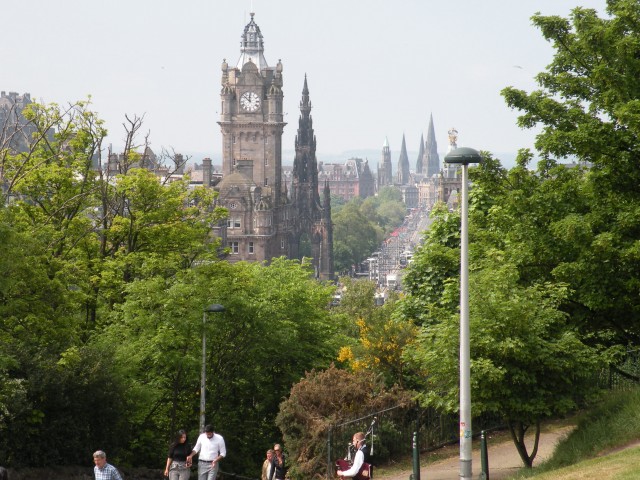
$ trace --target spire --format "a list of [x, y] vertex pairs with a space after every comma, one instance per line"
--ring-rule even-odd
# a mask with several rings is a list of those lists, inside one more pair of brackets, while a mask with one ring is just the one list
[[403, 134], [400, 156], [398, 162], [397, 183], [401, 185], [406, 185], [409, 180], [409, 162], [406, 147], [405, 135]]
[[245, 26], [244, 31], [241, 37], [241, 54], [236, 67], [241, 70], [244, 65], [250, 61], [257, 67], [259, 72], [262, 72], [268, 65], [264, 56], [264, 45], [263, 38], [259, 26], [255, 23], [254, 18], [255, 13], [251, 12], [251, 21]]
[[[307, 78], [305, 74], [305, 76], [300, 107], [299, 124], [295, 141], [295, 155], [293, 167], [292, 194], [292, 198], [300, 200], [301, 195], [309, 199], [307, 204], [312, 206], [316, 205], [320, 205], [318, 182], [318, 176], [316, 154], [316, 141], [313, 126], [312, 118], [310, 114], [311, 108]], [[307, 193], [302, 194], [303, 191]]]
[[422, 174], [423, 170], [424, 145], [424, 138], [422, 134], [421, 134], [419, 150], [418, 157], [417, 157], [415, 173], [418, 174]]
[[302, 98], [300, 104], [300, 108], [302, 115], [300, 117], [309, 118], [311, 109], [311, 103], [309, 97], [309, 91], [307, 81], [307, 75], [305, 74], [303, 90], [302, 91]]
[[437, 149], [437, 145], [432, 113], [431, 113], [427, 134], [427, 138], [425, 148], [426, 149], [425, 156], [425, 161], [423, 166], [426, 170], [425, 172], [428, 177], [430, 177], [436, 174], [440, 171], [440, 161]]
[[389, 185], [393, 184], [392, 170], [392, 166], [390, 149], [388, 139], [386, 136], [383, 144], [382, 155], [382, 162], [378, 164], [378, 174], [377, 178], [378, 186], [378, 190], [383, 187]]

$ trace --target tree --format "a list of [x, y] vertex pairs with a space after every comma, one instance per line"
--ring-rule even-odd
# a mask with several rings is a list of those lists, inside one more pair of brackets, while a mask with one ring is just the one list
[[[608, 357], [599, 349], [588, 346], [559, 307], [565, 300], [568, 293], [566, 285], [548, 283], [525, 287], [519, 285], [519, 275], [514, 265], [504, 263], [504, 256], [498, 251], [470, 275], [470, 323], [472, 411], [474, 418], [486, 412], [499, 415], [506, 421], [517, 449], [526, 467], [531, 467], [536, 456], [541, 420], [565, 414], [596, 393], [599, 387], [593, 379]], [[417, 348], [409, 354], [415, 363], [414, 367], [426, 373], [427, 383], [422, 399], [427, 404], [446, 412], [458, 412], [459, 324], [457, 311], [434, 310], [435, 321], [422, 327]], [[533, 448], [529, 452], [523, 437], [531, 427], [536, 431]], [[444, 296], [454, 297], [460, 292], [456, 281], [445, 286]]]
[[[519, 125], [528, 129], [537, 125], [543, 128], [536, 141], [536, 147], [542, 154], [544, 163], [553, 166], [552, 157], [572, 157], [589, 165], [580, 193], [585, 204], [559, 220], [553, 227], [555, 236], [564, 244], [573, 243], [571, 256], [546, 267], [556, 279], [572, 285], [571, 316], [584, 330], [596, 333], [600, 341], [614, 344], [619, 342], [636, 344], [640, 339], [640, 298], [636, 272], [640, 270], [640, 252], [637, 241], [640, 224], [640, 193], [636, 187], [640, 182], [640, 172], [637, 166], [640, 160], [640, 63], [638, 59], [640, 52], [640, 6], [635, 0], [608, 0], [607, 5], [608, 18], [599, 18], [595, 9], [575, 8], [569, 17], [534, 15], [533, 22], [557, 51], [547, 71], [536, 76], [540, 89], [529, 93], [508, 87], [502, 91], [508, 105], [520, 111]], [[543, 166], [539, 171], [551, 172]]]
[[331, 218], [334, 223], [334, 259], [336, 271], [350, 271], [352, 265], [357, 265], [375, 250], [381, 238], [375, 227], [361, 212], [357, 203], [350, 202], [341, 209], [342, 210]]
[[[222, 210], [214, 207], [214, 192], [203, 189], [190, 190], [184, 181], [165, 186], [149, 171], [132, 167], [137, 154], [132, 149], [122, 173], [116, 178], [103, 175], [105, 171], [97, 170], [93, 160], [99, 159], [101, 142], [106, 132], [96, 114], [90, 111], [85, 101], [64, 108], [32, 104], [24, 112], [34, 132], [27, 149], [17, 152], [3, 147], [0, 156], [6, 197], [13, 200], [0, 206], [0, 375], [4, 385], [0, 392], [0, 406], [3, 410], [0, 426], [3, 438], [14, 439], [0, 444], [13, 465], [28, 464], [77, 462], [78, 445], [92, 445], [99, 440], [115, 454], [135, 450], [137, 438], [119, 418], [136, 418], [142, 410], [129, 410], [129, 406], [139, 407], [122, 387], [128, 370], [115, 368], [105, 362], [113, 352], [113, 346], [96, 341], [103, 335], [103, 328], [118, 318], [132, 283], [146, 279], [169, 279], [199, 263], [215, 259], [217, 243], [209, 236], [212, 227], [222, 216]], [[41, 454], [44, 438], [50, 444], [48, 457]], [[77, 402], [84, 397], [92, 401]]]
[[327, 370], [313, 370], [291, 388], [290, 395], [281, 405], [276, 420], [288, 449], [291, 466], [289, 473], [292, 479], [309, 478], [317, 474], [326, 474], [326, 443], [328, 431], [331, 425], [358, 417], [368, 412], [378, 411], [392, 406], [403, 405], [408, 406], [411, 402], [411, 393], [397, 389], [386, 390], [383, 383], [370, 371], [351, 373], [331, 365]]
[[406, 361], [403, 357], [404, 351], [413, 341], [418, 331], [414, 323], [394, 314], [397, 296], [392, 294], [381, 307], [375, 304], [376, 284], [370, 281], [342, 278], [340, 282], [344, 285], [340, 305], [333, 309], [336, 316], [343, 318], [342, 322], [347, 325], [346, 345], [341, 347], [338, 360], [347, 364], [356, 374], [365, 371], [375, 371], [382, 375], [387, 386], [398, 385], [405, 388]]
[[318, 283], [312, 277], [310, 267], [286, 259], [274, 259], [269, 266], [244, 263], [211, 262], [178, 272], [169, 279], [160, 274], [130, 283], [127, 287], [126, 301], [114, 311], [110, 327], [95, 341], [100, 345], [113, 345], [118, 369], [124, 372], [135, 413], [129, 417], [133, 438], [128, 460], [150, 464], [159, 463], [166, 446], [166, 440], [177, 427], [195, 432], [197, 428], [201, 358], [202, 313], [204, 306], [214, 302], [224, 305], [226, 312], [210, 315], [206, 324], [207, 348], [206, 356], [208, 397], [206, 417], [225, 437], [229, 451], [235, 452], [225, 462], [225, 470], [240, 474], [251, 474], [259, 471], [258, 459], [279, 434], [274, 424], [279, 404], [291, 387], [309, 369], [327, 366], [337, 353], [336, 336], [337, 328], [330, 318], [328, 307], [334, 287]]
[[403, 315], [419, 325], [433, 321], [430, 311], [440, 308], [450, 310], [454, 309], [458, 303], [457, 299], [444, 296], [445, 288], [459, 273], [460, 238], [459, 227], [460, 217], [459, 212], [450, 212], [445, 204], [440, 203], [435, 205], [431, 213], [433, 221], [428, 231], [424, 233], [423, 243], [415, 250], [412, 263], [406, 270], [403, 280], [404, 290], [408, 295], [399, 303], [399, 308]]

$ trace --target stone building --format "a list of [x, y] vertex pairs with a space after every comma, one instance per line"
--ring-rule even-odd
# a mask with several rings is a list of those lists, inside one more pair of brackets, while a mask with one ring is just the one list
[[32, 101], [29, 93], [20, 95], [16, 92], [8, 92], [2, 91], [0, 94], [0, 148], [8, 148], [13, 151], [18, 152], [24, 152], [28, 150], [32, 135], [36, 130], [35, 126], [26, 120], [23, 115], [23, 111]]
[[[222, 136], [222, 180], [214, 187], [218, 190], [220, 204], [229, 210], [229, 218], [216, 229], [216, 233], [230, 250], [229, 261], [267, 261], [275, 257], [299, 258], [311, 254], [317, 277], [327, 279], [333, 278], [332, 230], [331, 226], [329, 191], [326, 185], [320, 201], [316, 153], [316, 139], [313, 130], [308, 85], [305, 77], [300, 106], [301, 112], [295, 146], [296, 152], [290, 193], [283, 180], [282, 163], [282, 135], [285, 126], [283, 108], [283, 66], [281, 61], [270, 67], [264, 56], [263, 36], [252, 12], [241, 38], [240, 58], [234, 68], [224, 60], [222, 64], [220, 125]], [[310, 252], [305, 252], [300, 243], [310, 244]]]
[[348, 201], [356, 197], [362, 198], [366, 198], [375, 194], [375, 180], [368, 164], [368, 160], [363, 160], [359, 158], [352, 158], [347, 160], [344, 164], [320, 164], [319, 169], [319, 179], [328, 185], [331, 193], [342, 198], [343, 200]]

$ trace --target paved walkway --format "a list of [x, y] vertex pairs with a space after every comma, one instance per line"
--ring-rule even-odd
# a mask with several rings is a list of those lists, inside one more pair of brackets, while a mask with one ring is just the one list
[[[510, 439], [492, 443], [490, 435], [488, 441], [488, 455], [490, 480], [506, 480], [524, 466], [513, 443]], [[448, 458], [422, 467], [420, 475], [421, 480], [459, 480], [459, 454]], [[537, 456], [534, 460], [534, 466], [549, 458], [552, 454], [558, 441], [570, 432], [575, 427], [571, 426], [566, 426], [541, 432]], [[479, 478], [481, 470], [479, 451], [475, 446], [479, 446], [479, 440], [474, 440], [474, 449], [472, 458], [473, 478]], [[376, 480], [408, 480], [413, 471], [407, 470], [388, 476], [375, 476]], [[531, 449], [533, 442], [533, 434], [531, 438], [527, 437], [526, 441], [528, 449]], [[457, 452], [459, 447], [456, 445], [445, 448], [452, 452]]]

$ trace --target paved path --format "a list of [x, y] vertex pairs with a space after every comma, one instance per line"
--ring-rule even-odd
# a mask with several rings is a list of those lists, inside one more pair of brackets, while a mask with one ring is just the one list
[[[489, 448], [488, 452], [490, 480], [506, 480], [524, 466], [511, 439], [502, 440], [498, 443], [492, 443], [490, 435], [488, 441]], [[459, 480], [459, 454], [448, 458], [422, 467], [420, 475], [421, 480]], [[569, 425], [551, 430], [541, 432], [537, 456], [534, 460], [534, 466], [549, 458], [559, 440], [569, 433], [574, 427]], [[412, 470], [407, 470], [388, 476], [375, 476], [376, 480], [408, 480]], [[481, 466], [478, 448], [474, 448], [472, 460], [474, 479], [480, 478]], [[531, 449], [533, 442], [533, 436], [526, 438], [527, 448]], [[457, 452], [459, 447], [456, 445], [445, 448], [452, 452]], [[474, 447], [479, 445], [479, 440], [474, 440]]]

